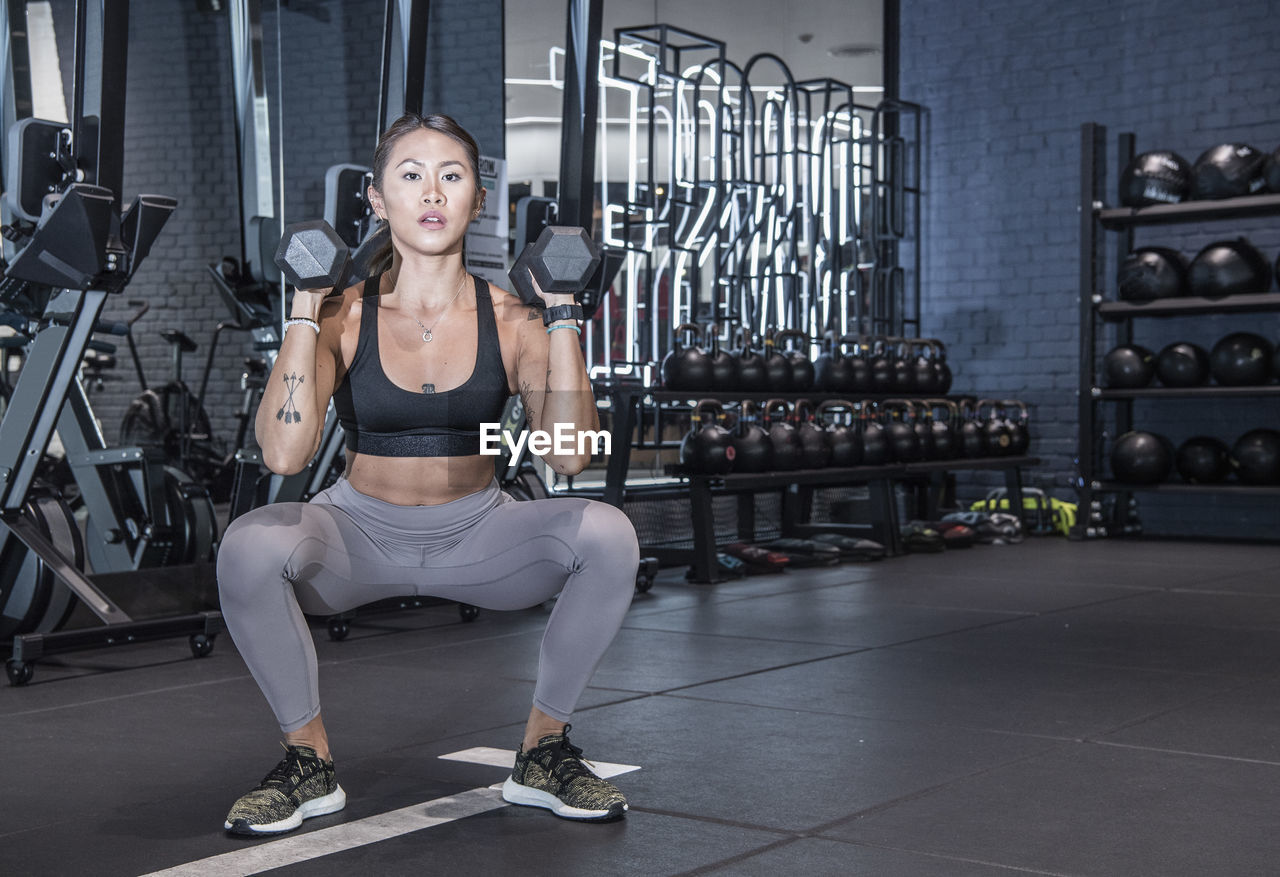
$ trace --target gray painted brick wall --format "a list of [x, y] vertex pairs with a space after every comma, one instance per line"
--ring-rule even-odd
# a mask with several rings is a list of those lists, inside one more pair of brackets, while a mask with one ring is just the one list
[[[1080, 125], [1089, 120], [1108, 126], [1108, 204], [1115, 204], [1116, 136], [1125, 130], [1136, 133], [1138, 150], [1168, 147], [1192, 161], [1213, 144], [1242, 140], [1268, 152], [1280, 144], [1280, 110], [1273, 83], [1280, 81], [1280, 18], [1267, 0], [1223, 4], [1191, 0], [1163, 3], [1091, 0], [1054, 4], [1017, 0], [979, 4], [916, 0], [902, 4], [901, 95], [929, 108], [923, 289], [924, 333], [947, 341], [957, 377], [955, 391], [1024, 399], [1033, 407], [1034, 452], [1046, 462], [1031, 478], [1070, 499], [1077, 431]], [[1239, 531], [1261, 533], [1275, 524], [1274, 502], [1223, 498], [1191, 499], [1139, 495], [1148, 529], [1228, 535]], [[1202, 432], [1231, 441], [1247, 428], [1264, 424], [1280, 428], [1280, 406], [1275, 402], [1193, 404], [1184, 400], [1137, 405], [1134, 422], [1178, 441]], [[1136, 341], [1155, 350], [1172, 340], [1194, 340], [1207, 348], [1228, 331], [1252, 328], [1280, 341], [1280, 315], [1137, 321]], [[1245, 234], [1273, 261], [1280, 246], [1280, 219], [1142, 230], [1136, 242], [1175, 246], [1191, 257], [1208, 241]], [[986, 478], [962, 483], [971, 495], [986, 486]], [[1104, 273], [1114, 296], [1114, 264]], [[1103, 351], [1115, 342], [1104, 334]]]

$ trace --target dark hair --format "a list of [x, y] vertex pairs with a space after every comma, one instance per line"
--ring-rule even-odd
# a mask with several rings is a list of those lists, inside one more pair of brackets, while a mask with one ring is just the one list
[[[473, 137], [451, 117], [441, 114], [428, 114], [406, 113], [396, 120], [381, 135], [375, 150], [373, 165], [373, 187], [381, 192], [385, 172], [396, 143], [405, 135], [421, 129], [431, 130], [448, 136], [463, 147], [475, 181], [475, 191], [478, 198], [482, 189], [479, 170], [479, 148]], [[394, 245], [389, 235], [385, 244], [375, 253], [370, 262], [370, 276], [388, 270], [392, 265]]]

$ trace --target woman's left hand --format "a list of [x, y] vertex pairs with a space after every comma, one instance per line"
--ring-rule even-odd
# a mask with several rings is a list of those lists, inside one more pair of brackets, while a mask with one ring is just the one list
[[546, 308], [562, 305], [570, 305], [579, 304], [574, 294], [568, 293], [540, 293]]

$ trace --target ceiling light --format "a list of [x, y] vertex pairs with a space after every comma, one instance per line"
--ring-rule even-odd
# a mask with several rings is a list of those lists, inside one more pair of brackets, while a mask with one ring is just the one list
[[827, 49], [827, 55], [834, 57], [853, 57], [875, 55], [881, 53], [881, 46], [874, 44], [858, 44], [850, 43], [848, 44], [843, 44]]

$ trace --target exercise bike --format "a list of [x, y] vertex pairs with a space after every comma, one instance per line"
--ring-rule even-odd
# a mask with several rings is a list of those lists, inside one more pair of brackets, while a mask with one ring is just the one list
[[[159, 565], [212, 559], [217, 534], [212, 507], [202, 489], [168, 466], [155, 449], [108, 447], [78, 375], [107, 297], [124, 288], [177, 203], [162, 196], [141, 196], [120, 216], [110, 190], [87, 184], [70, 184], [51, 205], [39, 224], [31, 228], [0, 283], [0, 305], [22, 308], [30, 329], [23, 367], [0, 422], [0, 636], [12, 641], [13, 651], [6, 668], [10, 683], [21, 686], [32, 678], [32, 662], [45, 654], [185, 634], [196, 656], [208, 655], [222, 626], [220, 614], [209, 611], [139, 622], [126, 613], [84, 573], [87, 559], [96, 574], [138, 570]], [[82, 544], [69, 506], [37, 481], [38, 468], [56, 428], [88, 517], [88, 544]], [[59, 632], [77, 598], [106, 624], [102, 627]]]

